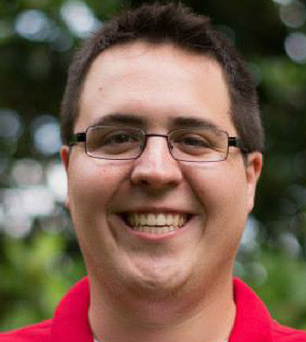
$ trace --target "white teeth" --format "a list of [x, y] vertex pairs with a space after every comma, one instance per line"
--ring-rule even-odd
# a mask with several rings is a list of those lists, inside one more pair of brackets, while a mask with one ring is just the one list
[[156, 213], [143, 213], [139, 214], [137, 213], [127, 214], [127, 219], [128, 223], [132, 226], [134, 230], [156, 234], [162, 234], [170, 232], [178, 229], [183, 226], [187, 222], [187, 218], [185, 214], [166, 214], [160, 213], [154, 214]]
[[167, 222], [166, 219], [165, 215], [161, 214], [159, 214], [157, 215], [156, 224], [158, 226], [165, 226]]
[[181, 217], [180, 216], [178, 225], [181, 227], [184, 223], [185, 221], [183, 217]]
[[[167, 215], [166, 221], [168, 226], [170, 226], [174, 224], [174, 220], [177, 221], [176, 218], [180, 219], [179, 218], [178, 214], [177, 216], [176, 214], [174, 219], [173, 215]], [[174, 225], [177, 226], [177, 224]]]
[[139, 220], [138, 220], [141, 226], [142, 224], [142, 226], [146, 225], [147, 221], [146, 216], [143, 214], [142, 213], [139, 217]]
[[149, 214], [147, 218], [148, 218], [148, 225], [150, 226], [154, 226], [156, 225], [156, 221], [155, 216], [154, 214]]
[[133, 227], [133, 229], [141, 232], [145, 232], [153, 234], [163, 234], [174, 231], [178, 229], [179, 228], [171, 226], [169, 227], [154, 227], [144, 226], [141, 226], [137, 227]]

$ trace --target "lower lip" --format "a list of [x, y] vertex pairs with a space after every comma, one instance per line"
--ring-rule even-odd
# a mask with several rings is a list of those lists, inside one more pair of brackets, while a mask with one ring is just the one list
[[130, 226], [120, 217], [121, 222], [123, 222], [124, 226], [127, 227], [128, 232], [134, 236], [138, 238], [143, 240], [155, 242], [155, 241], [158, 242], [170, 239], [181, 234], [185, 231], [186, 231], [188, 224], [189, 223], [191, 219], [188, 220], [183, 227], [181, 227], [173, 231], [171, 231], [164, 233], [157, 234], [135, 230]]

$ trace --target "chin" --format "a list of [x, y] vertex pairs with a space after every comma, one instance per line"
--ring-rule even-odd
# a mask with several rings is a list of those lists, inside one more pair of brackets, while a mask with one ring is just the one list
[[182, 269], [181, 265], [169, 265], [169, 262], [167, 265], [163, 264], [147, 265], [136, 265], [138, 266], [135, 273], [130, 275], [130, 284], [131, 288], [134, 288], [135, 293], [145, 296], [145, 297], [152, 296], [155, 298], [159, 297], [164, 298], [180, 291], [188, 281], [192, 272], [191, 272], [186, 269]]

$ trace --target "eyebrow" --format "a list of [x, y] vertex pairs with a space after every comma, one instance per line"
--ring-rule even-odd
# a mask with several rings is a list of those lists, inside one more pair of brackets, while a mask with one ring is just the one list
[[196, 127], [207, 128], [211, 128], [215, 129], [219, 127], [210, 120], [202, 118], [188, 117], [181, 116], [176, 118], [172, 121], [171, 126], [172, 126], [176, 128], [191, 128]]
[[143, 127], [145, 123], [144, 119], [138, 116], [131, 114], [113, 113], [102, 117], [100, 117], [96, 120], [95, 120], [91, 126], [110, 125], [130, 125], [134, 126]]
[[[142, 117], [132, 114], [115, 113], [111, 113], [102, 117], [100, 117], [96, 120], [89, 126], [112, 125], [122, 125], [135, 126], [141, 128], [145, 127], [148, 125], [146, 117]], [[170, 120], [170, 129], [183, 128], [195, 128], [193, 127], [211, 128], [215, 129], [219, 127], [211, 121], [211, 120], [187, 116], [180, 116]]]

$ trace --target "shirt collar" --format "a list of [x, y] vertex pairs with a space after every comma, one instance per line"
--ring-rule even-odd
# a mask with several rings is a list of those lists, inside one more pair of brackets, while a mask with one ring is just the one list
[[[93, 342], [93, 338], [88, 319], [89, 297], [89, 283], [86, 277], [73, 287], [60, 303], [55, 313], [52, 329], [52, 336], [51, 341], [64, 342]], [[235, 322], [228, 342], [272, 342], [271, 331], [271, 317], [263, 303], [252, 290], [239, 279], [234, 279], [234, 298], [237, 309]]]
[[228, 342], [240, 342], [244, 341], [253, 342], [272, 342], [272, 337], [271, 333], [272, 329], [272, 319], [266, 307], [259, 297], [245, 284], [240, 279], [234, 279], [234, 299], [237, 311], [234, 325]]

